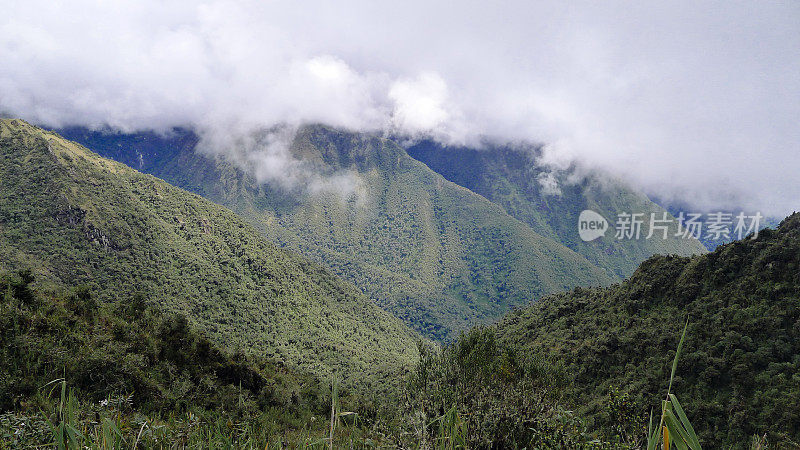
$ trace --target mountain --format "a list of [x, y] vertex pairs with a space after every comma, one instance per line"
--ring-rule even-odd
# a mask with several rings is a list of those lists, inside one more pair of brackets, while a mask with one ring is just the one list
[[[404, 446], [450, 444], [474, 447], [583, 448], [640, 448], [650, 410], [657, 407], [666, 390], [680, 332], [688, 316], [688, 331], [672, 386], [705, 446], [744, 447], [754, 435], [782, 448], [796, 446], [800, 436], [800, 212], [788, 217], [776, 228], [698, 256], [651, 256], [625, 282], [539, 297], [583, 278], [612, 277], [584, 258], [510, 215], [500, 205], [442, 178], [390, 140], [317, 126], [300, 129], [292, 148], [314, 172], [334, 178], [347, 175], [357, 188], [345, 197], [338, 191], [305, 192], [260, 183], [223, 159], [196, 154], [194, 135], [177, 129], [172, 136], [97, 134], [108, 147], [145, 169], [151, 154], [164, 173], [234, 206], [241, 215], [18, 120], [1, 120], [0, 131], [0, 442], [14, 446], [62, 444], [72, 428], [87, 432], [80, 442], [95, 445], [136, 441], [154, 447], [178, 442], [246, 448], [266, 445], [320, 445], [332, 431], [320, 416], [332, 411], [336, 446]], [[476, 327], [440, 347], [415, 342], [418, 336], [347, 283], [293, 252], [271, 244], [270, 239], [326, 261], [342, 261], [341, 272], [367, 267], [365, 287], [379, 293], [412, 292], [403, 282], [416, 279], [434, 300], [450, 287], [454, 307], [465, 293], [513, 301], [485, 308], [462, 322], [484, 320], [528, 296], [533, 304], [507, 313], [497, 324]], [[445, 275], [424, 273], [431, 266], [455, 277], [432, 287], [422, 283]], [[516, 297], [496, 293], [525, 285], [541, 290]], [[340, 375], [345, 379], [341, 399], [333, 382]], [[447, 318], [431, 302], [432, 319]], [[164, 152], [164, 140], [183, 143]]]
[[[655, 254], [674, 254], [686, 256], [707, 251], [697, 240], [674, 237], [678, 227], [674, 222], [670, 224], [667, 239], [663, 239], [663, 232], [657, 230], [651, 239], [647, 239], [652, 213], [658, 219], [668, 212], [642, 194], [611, 178], [592, 174], [572, 180], [567, 172], [553, 171], [534, 162], [539, 149], [516, 146], [491, 146], [481, 150], [464, 147], [448, 147], [426, 139], [407, 147], [409, 154], [449, 180], [482, 196], [503, 208], [505, 212], [526, 224], [539, 234], [563, 244], [619, 279], [628, 278], [643, 260]], [[604, 217], [613, 229], [620, 214], [642, 213], [643, 222], [641, 239], [617, 239], [612, 231], [591, 242], [584, 242], [578, 235], [578, 220], [582, 210], [592, 210]], [[668, 220], [675, 219], [668, 214]]]
[[416, 359], [415, 334], [356, 290], [318, 265], [268, 242], [259, 232], [228, 209], [111, 160], [105, 159], [80, 146], [20, 120], [0, 119], [0, 271], [31, 269], [40, 288], [83, 285], [102, 303], [143, 295], [164, 311], [184, 314], [190, 323], [221, 347], [252, 352], [324, 378], [339, 370], [349, 384], [388, 376], [408, 366]]
[[677, 395], [704, 444], [743, 447], [753, 434], [764, 435], [781, 448], [795, 448], [800, 439], [800, 247], [800, 212], [787, 217], [777, 229], [763, 229], [757, 237], [719, 246], [713, 253], [694, 257], [656, 256], [644, 262], [628, 281], [602, 289], [576, 289], [570, 293], [555, 295], [509, 315], [496, 326], [500, 341], [563, 366], [575, 391], [571, 401], [600, 428], [610, 426], [606, 410], [609, 394], [632, 405], [632, 415], [644, 429], [649, 409], [657, 406], [665, 394], [675, 348], [687, 316], [689, 325], [672, 390]]
[[68, 129], [61, 132], [102, 154], [125, 163], [235, 210], [270, 240], [318, 261], [352, 282], [377, 303], [429, 337], [443, 341], [471, 325], [495, 320], [510, 308], [572, 287], [608, 284], [616, 278], [558, 242], [541, 235], [487, 199], [449, 181], [411, 157], [393, 140], [316, 125], [299, 128], [291, 147], [292, 155], [324, 176], [347, 175], [357, 187], [356, 195], [346, 198], [332, 191], [300, 192], [260, 181], [225, 158], [196, 151], [197, 139], [191, 132], [177, 130], [167, 137], [146, 133], [131, 135]]

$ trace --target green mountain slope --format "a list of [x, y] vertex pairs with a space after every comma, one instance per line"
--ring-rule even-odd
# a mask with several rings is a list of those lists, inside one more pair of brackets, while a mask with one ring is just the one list
[[317, 126], [301, 127], [292, 145], [292, 153], [321, 174], [353, 174], [359, 183], [360, 198], [343, 199], [338, 193], [320, 192], [313, 195], [291, 192], [259, 182], [219, 157], [214, 158], [193, 152], [196, 141], [184, 132], [165, 140], [154, 135], [112, 135], [67, 129], [70, 136], [101, 152], [231, 208], [249, 221], [269, 239], [319, 261], [358, 286], [376, 302], [428, 336], [445, 340], [456, 330], [499, 317], [512, 306], [573, 287], [606, 284], [614, 278], [560, 244], [542, 236], [489, 201], [443, 178], [412, 158], [392, 140]]
[[[222, 349], [199, 332], [180, 314], [169, 314], [142, 295], [131, 298], [120, 296], [114, 304], [98, 304], [85, 287], [44, 292], [31, 286], [34, 278], [28, 271], [0, 275], [0, 448], [156, 448], [189, 447], [263, 448], [269, 440], [291, 439], [296, 430], [325, 436], [326, 424], [313, 418], [328, 413], [331, 401], [328, 383], [265, 358]], [[66, 426], [83, 434], [84, 440], [73, 433], [69, 443], [63, 434], [54, 433], [53, 426]], [[345, 394], [343, 401], [350, 402], [352, 397]]]
[[116, 162], [102, 158], [80, 146], [18, 120], [0, 120], [0, 270], [32, 269], [38, 279], [58, 285], [85, 284], [103, 302], [143, 293], [165, 310], [184, 313], [194, 325], [222, 346], [258, 353], [323, 377], [339, 369], [348, 380], [369, 379], [395, 372], [417, 359], [412, 332], [357, 291], [317, 265], [269, 243], [247, 223], [227, 209]]
[[601, 425], [608, 419], [603, 412], [605, 399], [613, 387], [637, 401], [635, 409], [643, 425], [649, 409], [657, 406], [666, 391], [672, 358], [684, 321], [689, 318], [688, 331], [673, 388], [705, 444], [719, 448], [747, 441], [754, 433], [768, 433], [769, 442], [800, 443], [800, 212], [785, 219], [777, 230], [763, 229], [756, 240], [747, 239], [718, 247], [713, 253], [692, 257], [654, 257], [643, 263], [629, 281], [603, 289], [577, 289], [571, 293], [554, 296], [507, 316], [497, 327], [502, 340], [532, 353], [563, 362], [575, 388], [574, 402]]
[[[627, 278], [643, 260], [655, 254], [675, 254], [683, 256], [703, 253], [707, 250], [695, 239], [675, 238], [676, 226], [672, 223], [667, 239], [663, 239], [663, 232], [657, 232], [652, 239], [644, 239], [648, 234], [651, 212], [660, 219], [665, 210], [640, 193], [635, 192], [621, 183], [595, 175], [578, 181], [568, 180], [566, 174], [552, 173], [532, 162], [532, 149], [500, 147], [483, 150], [445, 147], [430, 141], [424, 141], [408, 147], [409, 154], [449, 180], [483, 196], [502, 207], [507, 213], [528, 225], [537, 233], [563, 244], [619, 278]], [[581, 241], [577, 231], [578, 217], [585, 208], [599, 213], [609, 221], [612, 228], [605, 236], [590, 242]], [[643, 213], [644, 222], [641, 239], [615, 239], [613, 228], [619, 213]], [[557, 193], [543, 186], [556, 182]]]
[[[246, 409], [291, 406], [291, 395], [300, 397], [318, 387], [319, 381], [262, 359], [248, 359], [242, 354], [229, 354], [194, 330], [181, 315], [167, 315], [144, 297], [121, 298], [112, 306], [98, 305], [87, 289], [81, 287], [51, 295], [31, 289], [32, 276], [27, 272], [0, 275], [0, 289], [4, 294], [0, 302], [0, 411], [19, 408], [50, 381], [64, 377], [70, 386], [96, 402], [112, 396], [130, 396], [134, 407], [150, 411], [174, 411], [191, 407], [200, 408], [217, 407], [234, 411], [245, 405], [236, 398], [243, 394], [247, 399]], [[309, 396], [304, 401], [319, 403]], [[205, 383], [205, 389], [192, 388]]]

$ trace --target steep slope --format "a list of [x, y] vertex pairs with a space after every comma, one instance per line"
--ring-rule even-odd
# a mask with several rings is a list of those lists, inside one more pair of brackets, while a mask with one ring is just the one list
[[[322, 383], [308, 375], [294, 372], [264, 359], [247, 359], [243, 354], [230, 354], [208, 340], [189, 325], [184, 317], [169, 315], [142, 296], [120, 299], [111, 306], [98, 305], [88, 290], [79, 287], [52, 295], [31, 289], [32, 275], [24, 271], [17, 274], [0, 274], [0, 290], [6, 293], [0, 301], [0, 401], [0, 411], [12, 410], [31, 400], [47, 382], [64, 377], [70, 388], [78, 389], [83, 397], [95, 402], [108, 398], [131, 395], [132, 406], [147, 411], [176, 411], [191, 407], [237, 410], [237, 397], [245, 396], [247, 403], [238, 401], [240, 409], [250, 409], [291, 406], [291, 396], [301, 397], [319, 388]], [[303, 398], [304, 402], [319, 403], [312, 398]], [[204, 383], [205, 389], [192, 389]]]
[[[663, 234], [656, 234], [650, 239], [644, 239], [648, 235], [650, 214], [654, 212], [659, 219], [665, 210], [640, 193], [610, 179], [594, 176], [578, 181], [568, 180], [566, 175], [552, 172], [533, 163], [532, 157], [534, 150], [510, 147], [498, 147], [482, 150], [446, 147], [430, 141], [424, 141], [408, 147], [409, 154], [449, 180], [483, 196], [502, 207], [507, 213], [528, 225], [536, 232], [563, 244], [620, 279], [630, 276], [641, 261], [655, 254], [674, 254], [685, 256], [706, 252], [705, 248], [695, 239], [675, 238], [676, 226], [672, 225], [667, 239], [663, 239]], [[613, 230], [597, 240], [585, 242], [578, 235], [578, 216], [586, 208], [595, 211], [610, 221], [612, 229], [619, 213], [643, 213], [642, 239], [615, 239]]]
[[502, 340], [521, 347], [530, 354], [539, 354], [564, 363], [576, 389], [574, 401], [599, 422], [604, 422], [603, 404], [611, 388], [618, 388], [638, 401], [635, 407], [643, 425], [648, 410], [657, 405], [666, 391], [671, 362], [684, 321], [689, 318], [688, 332], [673, 388], [705, 444], [721, 448], [747, 441], [754, 433], [768, 433], [770, 442], [800, 443], [800, 212], [785, 219], [777, 230], [763, 229], [756, 240], [747, 239], [718, 247], [713, 253], [689, 258], [656, 256], [645, 262], [628, 281], [605, 289], [577, 289], [571, 293], [554, 296], [507, 316], [497, 327]]
[[213, 158], [196, 153], [191, 135], [181, 131], [166, 140], [153, 135], [117, 135], [68, 130], [69, 135], [95, 149], [233, 209], [257, 227], [265, 236], [329, 266], [334, 271], [350, 280], [382, 306], [428, 336], [445, 340], [457, 330], [498, 317], [513, 306], [576, 286], [608, 284], [613, 278], [559, 243], [538, 234], [491, 202], [442, 178], [411, 157], [391, 140], [318, 126], [300, 128], [292, 145], [292, 153], [321, 174], [347, 174], [358, 182], [357, 198], [344, 199], [336, 192], [299, 193], [287, 191], [256, 180], [219, 157]]
[[224, 347], [246, 349], [324, 377], [339, 369], [348, 380], [370, 379], [399, 370], [417, 358], [412, 333], [398, 320], [382, 310], [352, 287], [311, 262], [270, 244], [248, 224], [227, 209], [116, 162], [102, 158], [80, 146], [18, 120], [0, 120], [0, 271], [30, 267], [38, 278], [59, 285], [85, 284], [104, 302], [143, 293], [165, 310], [184, 313], [194, 325]]

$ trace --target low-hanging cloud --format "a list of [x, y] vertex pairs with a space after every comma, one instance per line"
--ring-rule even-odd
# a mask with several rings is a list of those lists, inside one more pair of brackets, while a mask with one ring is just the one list
[[210, 126], [198, 130], [200, 139], [195, 150], [212, 157], [220, 155], [236, 166], [251, 174], [257, 183], [272, 183], [285, 190], [292, 191], [296, 194], [307, 194], [316, 195], [333, 194], [342, 202], [353, 200], [354, 206], [364, 207], [369, 197], [364, 182], [355, 170], [324, 171], [293, 154], [291, 150], [292, 144], [297, 136], [297, 127], [286, 124], [277, 125], [270, 128], [256, 127], [243, 128], [233, 124], [226, 126]]
[[[352, 129], [431, 137], [450, 143], [475, 144], [486, 140], [544, 142], [541, 162], [556, 168], [578, 160], [582, 166], [611, 172], [661, 197], [677, 196], [699, 208], [744, 207], [780, 215], [799, 208], [800, 190], [800, 2], [617, 3], [613, 2], [461, 2], [268, 2], [245, 1], [167, 2], [148, 0], [138, 2], [4, 2], [0, 19], [0, 109], [49, 126], [77, 125], [106, 126], [130, 130], [192, 126], [204, 136], [230, 136], [228, 142], [206, 141], [206, 149], [223, 153], [254, 132], [315, 122]], [[265, 180], [305, 174], [281, 169], [296, 163], [282, 149], [260, 148], [258, 168]]]

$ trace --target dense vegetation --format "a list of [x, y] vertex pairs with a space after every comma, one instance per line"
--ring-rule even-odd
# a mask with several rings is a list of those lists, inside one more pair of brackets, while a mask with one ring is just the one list
[[249, 225], [227, 209], [110, 160], [106, 160], [77, 145], [19, 120], [0, 120], [0, 271], [30, 269], [41, 286], [73, 286], [85, 284], [101, 304], [144, 294], [150, 303], [171, 312], [179, 312], [217, 344], [265, 356], [323, 377], [339, 370], [347, 383], [381, 379], [396, 374], [416, 359], [413, 333], [398, 320], [376, 306], [354, 288], [311, 262], [270, 244]]
[[292, 153], [314, 173], [344, 177], [356, 186], [355, 195], [343, 199], [341, 192], [293, 190], [258, 181], [226, 160], [195, 151], [196, 137], [178, 129], [172, 136], [111, 134], [77, 129], [63, 130], [67, 135], [106, 156], [114, 158], [230, 208], [249, 221], [269, 239], [326, 265], [339, 275], [351, 281], [377, 303], [430, 338], [444, 340], [471, 325], [497, 319], [513, 305], [521, 305], [545, 295], [578, 286], [607, 284], [617, 278], [551, 238], [545, 237], [507, 214], [501, 207], [441, 177], [413, 158], [392, 140], [318, 126], [300, 128], [292, 145]]
[[[179, 434], [190, 432], [179, 420], [192, 414], [203, 417], [224, 412], [224, 420], [247, 424], [245, 428], [229, 434], [234, 438], [265, 438], [303, 424], [314, 414], [324, 413], [330, 395], [318, 380], [261, 358], [225, 352], [193, 329], [184, 316], [163, 313], [144, 297], [122, 298], [114, 304], [99, 305], [84, 286], [54, 294], [46, 294], [32, 289], [33, 276], [28, 271], [0, 276], [0, 411], [15, 411], [0, 416], [0, 442], [17, 446], [52, 442], [52, 434], [47, 424], [57, 422], [52, 416], [61, 388], [60, 380], [64, 380], [70, 394], [79, 400], [74, 425], [87, 431], [101, 424], [93, 415], [112, 421], [131, 445], [137, 432], [142, 446], [151, 447], [157, 443], [172, 444], [188, 437]], [[167, 421], [168, 428], [160, 430], [156, 417]]]
[[611, 393], [627, 396], [635, 402], [640, 424], [665, 391], [669, 368], [663, 356], [675, 350], [676, 336], [688, 315], [690, 324], [673, 389], [689, 412], [703, 443], [734, 445], [757, 433], [766, 434], [769, 441], [790, 446], [800, 442], [800, 212], [785, 219], [777, 230], [763, 230], [755, 240], [747, 239], [718, 247], [713, 253], [696, 257], [658, 256], [644, 262], [631, 279], [606, 289], [577, 289], [570, 293], [554, 296], [506, 316], [497, 327], [501, 340], [543, 358], [555, 358], [565, 365], [575, 390], [571, 400], [599, 429], [608, 425], [608, 417], [602, 413], [603, 400]]
[[562, 449], [627, 447], [630, 443], [616, 436], [611, 440], [603, 440], [595, 433], [590, 432], [583, 420], [572, 412], [562, 400], [567, 390], [567, 375], [560, 366], [549, 361], [529, 357], [517, 347], [498, 341], [492, 328], [476, 327], [461, 335], [453, 342], [437, 352], [423, 348], [420, 362], [408, 379], [407, 390], [411, 415], [419, 423], [417, 435], [435, 449], [442, 438], [454, 444], [454, 448], [545, 448]]
[[[537, 233], [563, 244], [618, 278], [625, 278], [631, 275], [640, 262], [655, 254], [675, 254], [685, 256], [706, 252], [697, 240], [675, 238], [676, 225], [672, 224], [668, 238], [643, 239], [648, 234], [650, 213], [655, 213], [658, 219], [666, 211], [642, 194], [633, 191], [623, 184], [597, 174], [578, 177], [573, 181], [569, 171], [555, 171], [535, 163], [540, 149], [520, 146], [491, 147], [483, 150], [458, 147], [448, 147], [426, 140], [414, 144], [407, 149], [409, 154], [449, 180], [482, 196], [502, 207], [507, 213], [531, 227]], [[576, 230], [579, 214], [589, 208], [610, 220], [612, 229], [605, 236], [590, 242], [581, 241]], [[618, 213], [643, 213], [642, 239], [619, 240], [614, 237], [614, 223]]]
[[200, 448], [327, 447], [331, 434], [329, 416], [334, 418], [333, 442], [336, 447], [472, 448], [631, 448], [643, 442], [643, 429], [637, 434], [619, 434], [614, 431], [630, 428], [630, 400], [612, 396], [604, 409], [613, 420], [609, 429], [590, 432], [586, 422], [563, 403], [569, 392], [569, 378], [562, 365], [528, 356], [518, 348], [498, 340], [493, 328], [475, 327], [441, 350], [420, 343], [422, 358], [400, 387], [376, 399], [347, 391], [263, 358], [226, 352], [202, 336], [179, 314], [164, 314], [139, 296], [100, 306], [85, 287], [47, 293], [34, 289], [29, 271], [0, 275], [0, 448], [55, 444], [68, 448]]
[[48, 294], [33, 288], [30, 271], [0, 275], [0, 446], [22, 447], [62, 442], [68, 447], [132, 448], [137, 444], [144, 448], [163, 446], [262, 448], [267, 444], [326, 446], [331, 406], [339, 422], [333, 439], [337, 447], [382, 445], [387, 446], [475, 447], [600, 448], [600, 444], [577, 417], [558, 402], [564, 387], [564, 373], [538, 361], [530, 361], [515, 349], [497, 342], [491, 329], [475, 328], [441, 351], [422, 345], [423, 358], [401, 388], [376, 399], [337, 389], [314, 377], [262, 358], [226, 352], [197, 332], [182, 315], [162, 313], [143, 297], [123, 298], [112, 304], [99, 305], [84, 286]]
[[[392, 390], [375, 399], [330, 389], [329, 384], [259, 357], [228, 353], [203, 337], [180, 315], [164, 314], [142, 297], [123, 298], [112, 304], [99, 305], [84, 286], [48, 294], [34, 290], [30, 271], [0, 275], [0, 443], [16, 447], [64, 441], [68, 447], [113, 448], [168, 446], [255, 448], [290, 445], [327, 447], [331, 404], [334, 412], [334, 446], [363, 447], [384, 446], [450, 448], [639, 448], [644, 442], [646, 410], [656, 404], [661, 392], [655, 392], [655, 403], [648, 405], [645, 394], [637, 398], [636, 382], [668, 374], [668, 363], [680, 326], [666, 327], [663, 341], [644, 358], [656, 370], [643, 371], [623, 389], [591, 389], [574, 375], [582, 373], [582, 360], [561, 359], [560, 354], [532, 351], [529, 343], [507, 338], [508, 327], [476, 327], [439, 350], [420, 343], [421, 357], [400, 391]], [[785, 416], [774, 423], [760, 423], [761, 414], [738, 414], [738, 419], [721, 427], [739, 427], [725, 439], [740, 448], [751, 442], [749, 433], [768, 431], [769, 441], [790, 445], [797, 384], [777, 373], [779, 384], [761, 394], [762, 404], [738, 406]], [[706, 445], [725, 442], [707, 434], [702, 416], [706, 403], [688, 395], [693, 368], [681, 363], [673, 391], [678, 391]], [[574, 410], [583, 400], [593, 403], [594, 411]], [[792, 240], [798, 240], [800, 214], [795, 216]], [[520, 324], [518, 318], [509, 318], [512, 327]], [[71, 442], [70, 430], [81, 434]], [[606, 386], [600, 377], [590, 382]], [[666, 378], [654, 382], [663, 389]], [[783, 260], [779, 254], [768, 262]], [[650, 354], [663, 347], [662, 355]], [[681, 360], [697, 360], [690, 354]], [[785, 332], [785, 326], [770, 329]]]
[[[423, 341], [349, 285], [310, 262], [268, 243], [264, 233], [293, 248], [330, 253], [320, 260], [340, 262], [362, 276], [379, 292], [407, 293], [419, 281], [419, 297], [406, 297], [410, 323], [428, 314], [431, 336], [448, 337], [460, 324], [487, 319], [526, 297], [533, 299], [585, 277], [601, 277], [584, 258], [535, 233], [487, 201], [426, 171], [390, 141], [313, 127], [301, 130], [294, 147], [332, 173], [355, 168], [364, 185], [387, 189], [371, 207], [377, 216], [354, 214], [359, 205], [315, 196], [297, 204], [294, 192], [270, 191], [225, 163], [196, 157], [189, 134], [180, 158], [189, 158], [198, 170], [180, 172], [194, 180], [216, 179], [224, 168], [228, 185], [208, 184], [233, 197], [261, 233], [229, 211], [20, 121], [0, 120], [0, 447], [59, 443], [70, 448], [191, 447], [262, 448], [266, 446], [352, 447], [495, 448], [640, 448], [645, 442], [649, 412], [658, 408], [670, 383], [705, 447], [746, 447], [753, 439], [792, 449], [800, 439], [800, 213], [785, 219], [778, 228], [699, 256], [655, 256], [644, 262], [627, 282], [551, 296], [506, 315], [498, 324], [465, 331], [441, 348]], [[440, 289], [455, 298], [483, 299], [494, 307], [446, 302], [439, 309]], [[674, 379], [669, 368], [687, 316], [689, 323]], [[377, 260], [388, 248], [398, 250], [417, 271], [406, 272], [394, 257]], [[365, 255], [346, 255], [355, 235]], [[186, 167], [168, 158], [160, 161], [172, 169]], [[422, 256], [432, 245], [439, 256]], [[379, 221], [388, 235], [373, 230]], [[529, 291], [511, 291], [532, 282]], [[451, 244], [436, 247], [443, 235]], [[328, 220], [328, 234], [318, 232]], [[508, 284], [492, 285], [504, 276]]]

